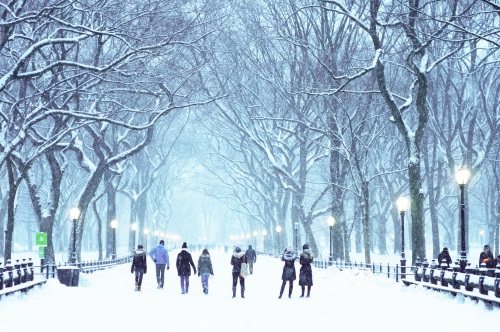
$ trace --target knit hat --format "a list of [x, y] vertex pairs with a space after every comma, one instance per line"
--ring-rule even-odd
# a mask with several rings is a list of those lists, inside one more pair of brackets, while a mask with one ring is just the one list
[[235, 252], [237, 253], [241, 252], [241, 248], [238, 246], [237, 245], [234, 249]]
[[187, 248], [187, 244], [188, 243], [184, 242], [183, 241], [182, 248]]
[[448, 251], [448, 249], [449, 248], [445, 247], [444, 246], [443, 251]]
[[488, 249], [489, 251], [490, 247], [489, 245], [484, 245], [483, 250], [487, 250]]
[[309, 249], [309, 245], [307, 243], [303, 245], [302, 249], [304, 250]]
[[138, 249], [143, 249], [143, 245], [141, 244], [139, 244], [138, 247]]
[[159, 244], [164, 245], [164, 240], [160, 240]]

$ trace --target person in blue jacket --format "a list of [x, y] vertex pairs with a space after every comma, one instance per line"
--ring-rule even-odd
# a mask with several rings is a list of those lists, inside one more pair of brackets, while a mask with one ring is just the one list
[[150, 251], [149, 254], [151, 258], [156, 264], [156, 277], [158, 285], [156, 289], [162, 289], [164, 285], [164, 281], [165, 267], [169, 270], [170, 266], [169, 261], [169, 257], [167, 249], [164, 246], [164, 240], [160, 240], [159, 244]]

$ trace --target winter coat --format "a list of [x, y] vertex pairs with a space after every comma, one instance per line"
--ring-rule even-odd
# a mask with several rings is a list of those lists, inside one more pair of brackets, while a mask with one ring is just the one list
[[449, 265], [447, 266], [451, 265], [452, 261], [451, 257], [448, 251], [443, 250], [438, 256], [438, 266], [441, 267], [441, 264], [443, 260]]
[[159, 244], [159, 245], [153, 248], [149, 253], [150, 256], [153, 261], [157, 264], [166, 264], [169, 269], [169, 257], [168, 252], [165, 248], [163, 244]]
[[247, 249], [245, 253], [247, 261], [252, 262], [256, 262], [256, 251], [252, 248], [251, 244], [248, 249]]
[[199, 257], [197, 267], [198, 265], [198, 275], [205, 274], [209, 274], [213, 275], [213, 270], [211, 260], [211, 258], [209, 254], [203, 254]]
[[136, 271], [141, 271], [144, 273], [148, 272], [147, 271], [147, 261], [146, 252], [143, 250], [139, 250], [135, 251], [132, 263], [131, 270], [132, 273]]
[[297, 256], [296, 252], [292, 251], [287, 251], [282, 255], [281, 260], [285, 262], [283, 269], [282, 276], [282, 280], [287, 281], [292, 281], [296, 280], [296, 272], [294, 264], [297, 257]]
[[300, 271], [299, 274], [299, 285], [302, 286], [312, 286], [313, 284], [312, 271], [311, 264], [313, 261], [314, 256], [310, 250], [311, 249], [306, 249], [301, 252], [299, 261], [301, 265]]
[[479, 262], [479, 267], [481, 267], [481, 264], [484, 262], [486, 264], [486, 268], [495, 268], [496, 266], [496, 260], [493, 255], [490, 249], [485, 253], [484, 251], [480, 253]]
[[176, 265], [178, 272], [178, 276], [190, 276], [191, 274], [191, 270], [190, 266], [194, 269], [194, 274], [198, 273], [195, 271], [197, 271], [195, 266], [191, 255], [186, 249], [182, 249], [180, 253], [178, 254], [177, 258]]
[[232, 270], [233, 273], [240, 273], [241, 269], [241, 265], [244, 261], [245, 264], [247, 261], [246, 257], [245, 252], [241, 251], [239, 252], [233, 252], [233, 254], [230, 262], [233, 267]]

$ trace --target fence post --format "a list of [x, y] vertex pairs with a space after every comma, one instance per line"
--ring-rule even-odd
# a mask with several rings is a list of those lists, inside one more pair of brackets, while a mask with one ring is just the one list
[[2, 266], [1, 267], [2, 263], [0, 261], [0, 290], [2, 290], [4, 286], [3, 270], [4, 270]]
[[395, 269], [396, 273], [395, 274], [396, 282], [399, 282], [398, 278], [399, 276], [399, 267], [397, 263]]
[[422, 264], [423, 269], [422, 270], [422, 278], [424, 282], [429, 282], [429, 278], [426, 275], [426, 270], [428, 269], [429, 265], [429, 264], [426, 258], [424, 258], [424, 260]]

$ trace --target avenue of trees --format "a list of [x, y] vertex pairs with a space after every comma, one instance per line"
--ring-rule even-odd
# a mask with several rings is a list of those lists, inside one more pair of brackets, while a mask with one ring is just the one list
[[[229, 234], [246, 235], [266, 229], [263, 248], [281, 250], [278, 246], [295, 245], [295, 233], [319, 255], [329, 255], [327, 217], [334, 216], [332, 257], [349, 260], [351, 252], [363, 253], [367, 263], [372, 253], [398, 253], [401, 249], [401, 219], [394, 202], [403, 195], [412, 201], [406, 217], [406, 249], [412, 250], [412, 259], [437, 256], [442, 246], [460, 246], [459, 207], [460, 190], [453, 176], [462, 165], [472, 172], [466, 188], [466, 243], [489, 243], [499, 255], [500, 203], [500, 8], [491, 1], [469, 0], [330, 1], [326, 0], [195, 1], [135, 0], [9, 0], [0, 3], [0, 255], [9, 260], [17, 243], [28, 243], [35, 232], [47, 232], [49, 241], [45, 254], [47, 261], [56, 261], [55, 253], [65, 251], [69, 258], [74, 245], [79, 260], [83, 251], [97, 251], [100, 259], [113, 254], [111, 221], [120, 216], [121, 229], [126, 229], [126, 247], [130, 250], [136, 241], [149, 241], [143, 230], [177, 230], [208, 243], [228, 243]], [[73, 206], [81, 210], [74, 230], [68, 212]], [[192, 210], [198, 210], [196, 225], [191, 224]], [[136, 222], [138, 232], [130, 230]]]

